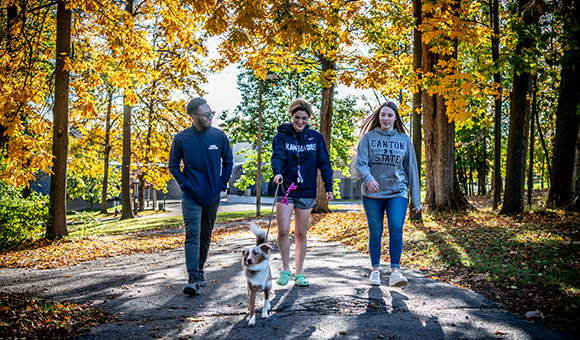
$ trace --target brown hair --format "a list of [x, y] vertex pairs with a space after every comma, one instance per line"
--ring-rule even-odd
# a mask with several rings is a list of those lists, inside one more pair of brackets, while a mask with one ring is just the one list
[[289, 105], [288, 109], [288, 113], [292, 116], [298, 111], [304, 111], [308, 114], [309, 118], [312, 118], [313, 116], [311, 105], [308, 101], [307, 101], [303, 99], [300, 98], [293, 100]]
[[378, 126], [380, 126], [380, 112], [383, 107], [388, 107], [392, 109], [395, 113], [396, 118], [394, 123], [394, 127], [401, 133], [406, 134], [408, 131], [401, 119], [397, 105], [393, 101], [389, 101], [382, 104], [368, 117], [364, 121], [361, 126], [360, 136], [362, 136], [366, 133], [372, 130]]

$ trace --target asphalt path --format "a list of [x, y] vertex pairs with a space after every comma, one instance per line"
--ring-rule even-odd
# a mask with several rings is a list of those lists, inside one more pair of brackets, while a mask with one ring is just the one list
[[[241, 265], [241, 250], [254, 244], [256, 238], [248, 231], [233, 237], [212, 243], [206, 269], [207, 287], [201, 289], [201, 295], [191, 297], [183, 294], [182, 290], [187, 281], [183, 249], [115, 257], [86, 262], [76, 266], [50, 270], [12, 269], [0, 269], [0, 285], [5, 292], [29, 292], [50, 299], [80, 303], [91, 302], [118, 317], [117, 322], [102, 324], [81, 335], [78, 339], [264, 339], [575, 339], [558, 331], [510, 313], [501, 306], [474, 292], [428, 278], [422, 273], [403, 268], [402, 272], [410, 281], [404, 288], [388, 288], [388, 267], [382, 270], [382, 285], [378, 287], [368, 285], [370, 264], [368, 256], [346, 248], [341, 244], [309, 238], [304, 272], [311, 283], [309, 287], [297, 287], [291, 282], [282, 288], [273, 282], [270, 318], [263, 319], [260, 312], [264, 295], [259, 295], [255, 327], [247, 326], [246, 284]], [[273, 233], [269, 241], [274, 247], [271, 266], [275, 282], [282, 265]]]

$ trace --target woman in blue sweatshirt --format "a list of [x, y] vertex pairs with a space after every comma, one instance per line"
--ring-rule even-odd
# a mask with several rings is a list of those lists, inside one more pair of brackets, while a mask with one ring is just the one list
[[369, 232], [369, 251], [371, 259], [372, 270], [370, 280], [370, 285], [380, 285], [380, 277], [379, 266], [382, 247], [383, 224], [385, 211], [388, 220], [390, 264], [391, 270], [389, 286], [403, 286], [407, 284], [407, 279], [401, 274], [399, 270], [403, 244], [403, 227], [406, 215], [409, 195], [411, 197], [415, 211], [419, 212], [421, 208], [420, 195], [420, 184], [414, 148], [401, 119], [397, 106], [392, 101], [384, 103], [367, 118], [361, 129], [362, 138], [358, 145], [356, 166], [359, 177], [363, 180], [362, 188], [363, 204], [367, 217]]
[[[308, 120], [313, 116], [311, 106], [306, 100], [296, 99], [290, 103], [288, 111], [292, 119], [292, 123], [287, 123], [278, 127], [278, 132], [273, 141], [273, 151], [271, 161], [274, 177], [274, 182], [280, 185], [276, 202], [278, 229], [278, 244], [284, 268], [280, 273], [277, 284], [283, 286], [287, 284], [292, 275], [289, 269], [289, 256], [290, 246], [289, 235], [291, 215], [294, 211], [295, 217], [295, 236], [296, 240], [295, 255], [295, 267], [296, 271], [295, 284], [299, 286], [308, 286], [309, 284], [302, 272], [304, 259], [307, 247], [307, 227], [312, 207], [316, 204], [317, 188], [317, 170], [321, 169], [321, 176], [325, 186], [326, 197], [329, 202], [334, 198], [332, 187], [332, 171], [329, 153], [322, 135], [318, 132], [309, 129]], [[297, 188], [289, 192], [288, 199], [288, 204], [281, 203], [284, 193], [293, 182]]]

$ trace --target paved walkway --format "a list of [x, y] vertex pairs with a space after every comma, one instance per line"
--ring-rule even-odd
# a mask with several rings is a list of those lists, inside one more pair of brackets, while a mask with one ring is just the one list
[[[555, 330], [526, 320], [508, 312], [481, 295], [424, 277], [423, 273], [402, 269], [410, 283], [404, 289], [388, 287], [387, 267], [383, 271], [382, 286], [375, 287], [368, 285], [369, 261], [368, 256], [344, 248], [341, 244], [309, 239], [308, 252], [305, 264], [305, 273], [311, 283], [310, 287], [298, 287], [291, 283], [283, 288], [273, 283], [272, 310], [269, 319], [263, 319], [258, 311], [255, 327], [247, 327], [246, 285], [241, 266], [241, 250], [254, 244], [255, 240], [249, 231], [238, 236], [212, 244], [205, 274], [209, 283], [200, 296], [190, 297], [181, 293], [186, 280], [183, 250], [117, 257], [88, 262], [72, 267], [53, 270], [0, 269], [0, 284], [2, 291], [17, 292], [27, 291], [47, 298], [82, 303], [90, 301], [118, 317], [118, 322], [102, 324], [77, 339], [252, 339], [545, 339], [574, 339]], [[277, 247], [275, 243], [271, 264], [274, 280], [277, 279], [281, 264]], [[258, 307], [263, 303], [260, 295]], [[277, 239], [272, 235], [271, 242]]]

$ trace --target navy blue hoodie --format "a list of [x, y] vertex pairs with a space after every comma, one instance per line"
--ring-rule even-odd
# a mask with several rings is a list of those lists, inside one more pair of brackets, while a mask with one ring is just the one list
[[[324, 183], [326, 192], [332, 192], [332, 169], [329, 154], [323, 137], [318, 131], [310, 130], [308, 124], [300, 133], [295, 130], [292, 123], [286, 123], [277, 128], [278, 132], [274, 139], [272, 148], [273, 150], [271, 161], [274, 176], [278, 174], [282, 175], [286, 185], [285, 189], [293, 182], [297, 185], [296, 189], [290, 192], [289, 196], [294, 197], [315, 198], [317, 195], [317, 169], [321, 169], [321, 176]], [[300, 165], [300, 172], [303, 179], [302, 183], [297, 183], [297, 175], [298, 165]], [[284, 193], [279, 191], [279, 195]]]
[[[220, 192], [227, 189], [227, 185], [232, 171], [233, 163], [233, 157], [228, 138], [223, 131], [213, 127], [203, 131], [198, 131], [193, 126], [175, 135], [171, 148], [168, 167], [170, 172], [178, 182], [183, 193], [183, 197], [192, 200], [201, 206], [210, 206], [218, 203], [220, 198]], [[183, 172], [179, 166], [183, 160]]]

